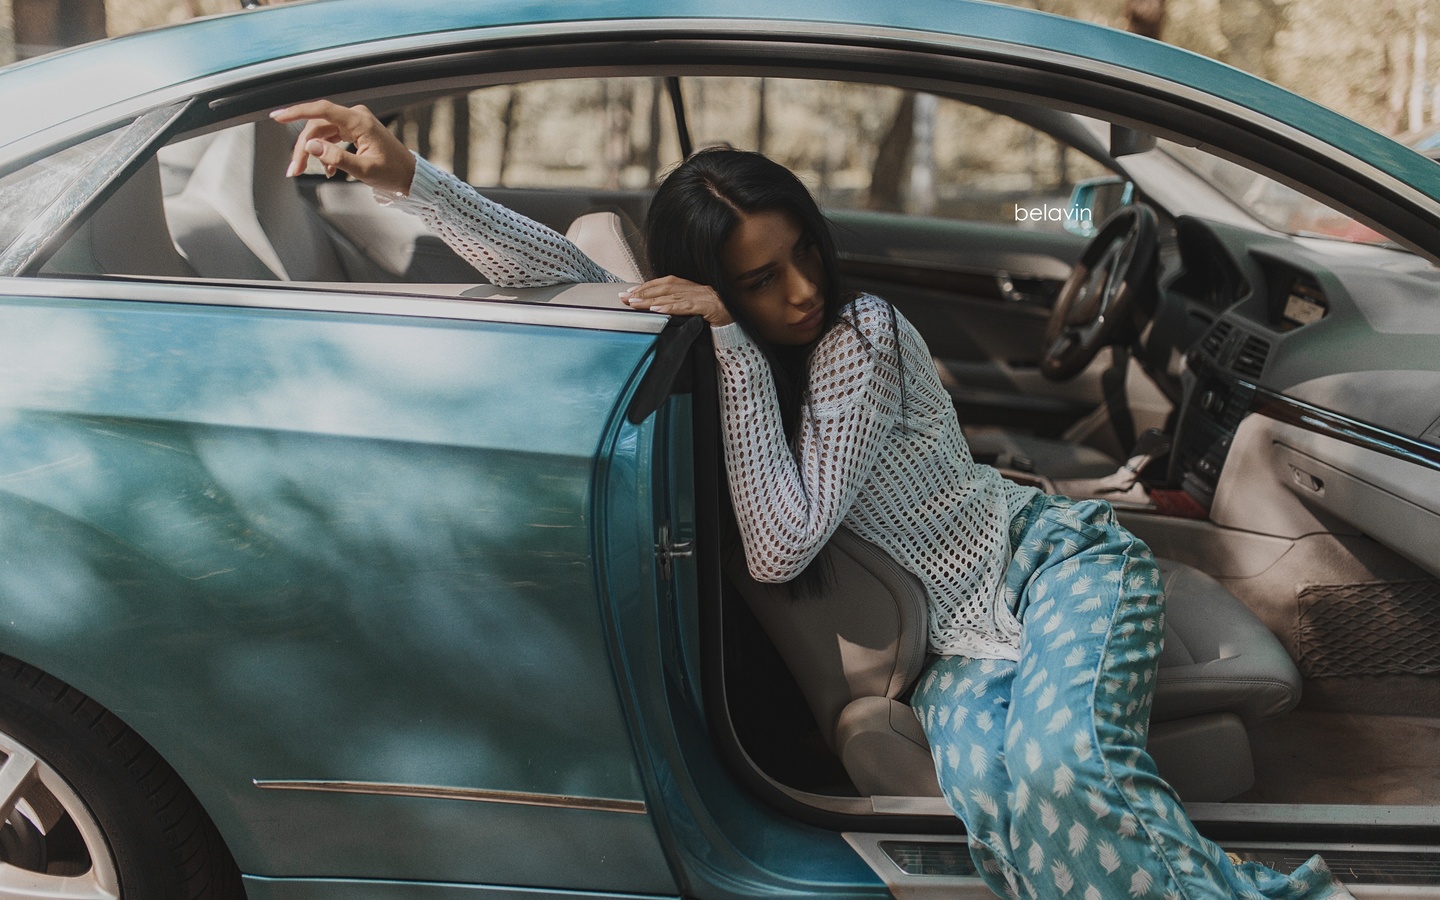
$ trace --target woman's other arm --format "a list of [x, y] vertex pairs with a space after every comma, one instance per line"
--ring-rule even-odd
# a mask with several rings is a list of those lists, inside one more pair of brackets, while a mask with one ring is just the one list
[[810, 398], [801, 415], [796, 451], [787, 446], [770, 368], [759, 350], [737, 326], [714, 330], [722, 383], [722, 431], [731, 494], [751, 574], [759, 581], [784, 582], [802, 573], [844, 519], [862, 486], [870, 477], [899, 411], [901, 392], [899, 354], [889, 306], [875, 297], [862, 297], [852, 308], [853, 328], [841, 322], [821, 339], [810, 362]]

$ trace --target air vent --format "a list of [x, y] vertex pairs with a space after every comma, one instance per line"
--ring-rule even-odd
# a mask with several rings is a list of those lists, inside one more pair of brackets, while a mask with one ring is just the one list
[[1233, 362], [1233, 370], [1238, 374], [1255, 380], [1259, 379], [1264, 369], [1270, 349], [1270, 343], [1264, 339], [1253, 335], [1246, 337]]
[[1206, 336], [1202, 343], [1202, 351], [1213, 360], [1218, 361], [1223, 347], [1233, 328], [1232, 324], [1225, 320], [1220, 320]]

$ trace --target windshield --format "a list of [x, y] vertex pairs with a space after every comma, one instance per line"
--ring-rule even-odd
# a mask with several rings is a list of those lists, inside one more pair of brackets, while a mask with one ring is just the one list
[[1315, 237], [1359, 243], [1394, 245], [1390, 239], [1354, 219], [1263, 175], [1199, 149], [1161, 140], [1160, 144], [1167, 153], [1180, 161], [1253, 217], [1272, 229], [1296, 236]]

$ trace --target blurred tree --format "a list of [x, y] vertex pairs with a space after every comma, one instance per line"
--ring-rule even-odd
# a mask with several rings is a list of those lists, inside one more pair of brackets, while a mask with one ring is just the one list
[[0, 65], [6, 65], [16, 60], [15, 39], [11, 5], [4, 3], [0, 3]]
[[937, 97], [929, 93], [915, 94], [909, 173], [909, 180], [905, 206], [908, 213], [923, 215], [933, 215], [937, 207], [935, 151], [935, 121], [937, 106]]
[[1161, 40], [1166, 16], [1166, 0], [1127, 0], [1125, 11], [1127, 30], [1157, 40]]
[[[1440, 38], [1440, 15], [1428, 15], [1438, 0], [1158, 0], [1163, 6], [1163, 40], [1222, 61], [1274, 81], [1379, 130], [1401, 135], [1440, 121], [1440, 54], [1428, 51]], [[1001, 0], [1009, 3], [1146, 34], [1147, 9], [1155, 0]]]
[[632, 123], [632, 113], [635, 102], [634, 84], [629, 79], [621, 81], [607, 81], [604, 86], [603, 100], [605, 108], [606, 134], [605, 149], [605, 173], [604, 187], [611, 190], [621, 188], [621, 170], [628, 165], [633, 152], [631, 135]]
[[647, 131], [645, 140], [643, 164], [647, 173], [647, 184], [656, 184], [661, 166], [661, 155], [660, 150], [662, 127], [661, 111], [663, 103], [668, 102], [668, 96], [665, 91], [663, 79], [655, 77], [650, 79], [650, 100], [647, 112]]
[[869, 209], [899, 212], [902, 208], [902, 192], [905, 163], [909, 156], [914, 134], [915, 110], [915, 95], [913, 91], [907, 91], [902, 94], [890, 124], [880, 142], [872, 170], [866, 205]]
[[1222, 61], [1266, 78], [1271, 77], [1271, 51], [1275, 47], [1277, 36], [1284, 27], [1289, 4], [1283, 0], [1220, 0], [1218, 23], [1227, 45], [1220, 55]]
[[14, 39], [17, 58], [37, 56], [60, 48], [105, 38], [107, 34], [106, 25], [106, 9], [104, 0], [13, 0]]

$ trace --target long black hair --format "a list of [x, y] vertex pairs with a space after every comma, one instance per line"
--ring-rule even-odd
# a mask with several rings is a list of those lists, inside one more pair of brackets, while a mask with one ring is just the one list
[[794, 445], [809, 383], [809, 355], [815, 344], [797, 347], [775, 345], [758, 336], [721, 264], [721, 250], [745, 215], [771, 211], [789, 212], [816, 248], [822, 269], [823, 335], [842, 319], [841, 310], [850, 297], [842, 294], [836, 250], [829, 224], [809, 191], [790, 170], [759, 153], [723, 148], [697, 150], [668, 175], [652, 199], [647, 218], [647, 257], [655, 276], [672, 275], [714, 288], [734, 320], [746, 331], [770, 364], [787, 440]]
[[[804, 237], [814, 245], [821, 265], [823, 283], [818, 285], [823, 301], [822, 337], [837, 325], [855, 327], [841, 312], [853, 295], [842, 291], [834, 240], [829, 225], [812, 195], [790, 170], [759, 153], [722, 148], [697, 151], [677, 166], [666, 178], [651, 201], [646, 223], [648, 263], [654, 276], [672, 275], [714, 288], [734, 320], [745, 330], [770, 364], [787, 442], [795, 449], [802, 409], [808, 401], [810, 355], [819, 340], [803, 346], [779, 346], [760, 337], [738, 298], [721, 262], [722, 249], [744, 216], [773, 211], [787, 212], [799, 223]], [[788, 584], [792, 597], [817, 596], [834, 581], [829, 559], [823, 554]], [[891, 317], [898, 352], [898, 318], [892, 308]], [[902, 379], [901, 409], [903, 417], [904, 400]]]

